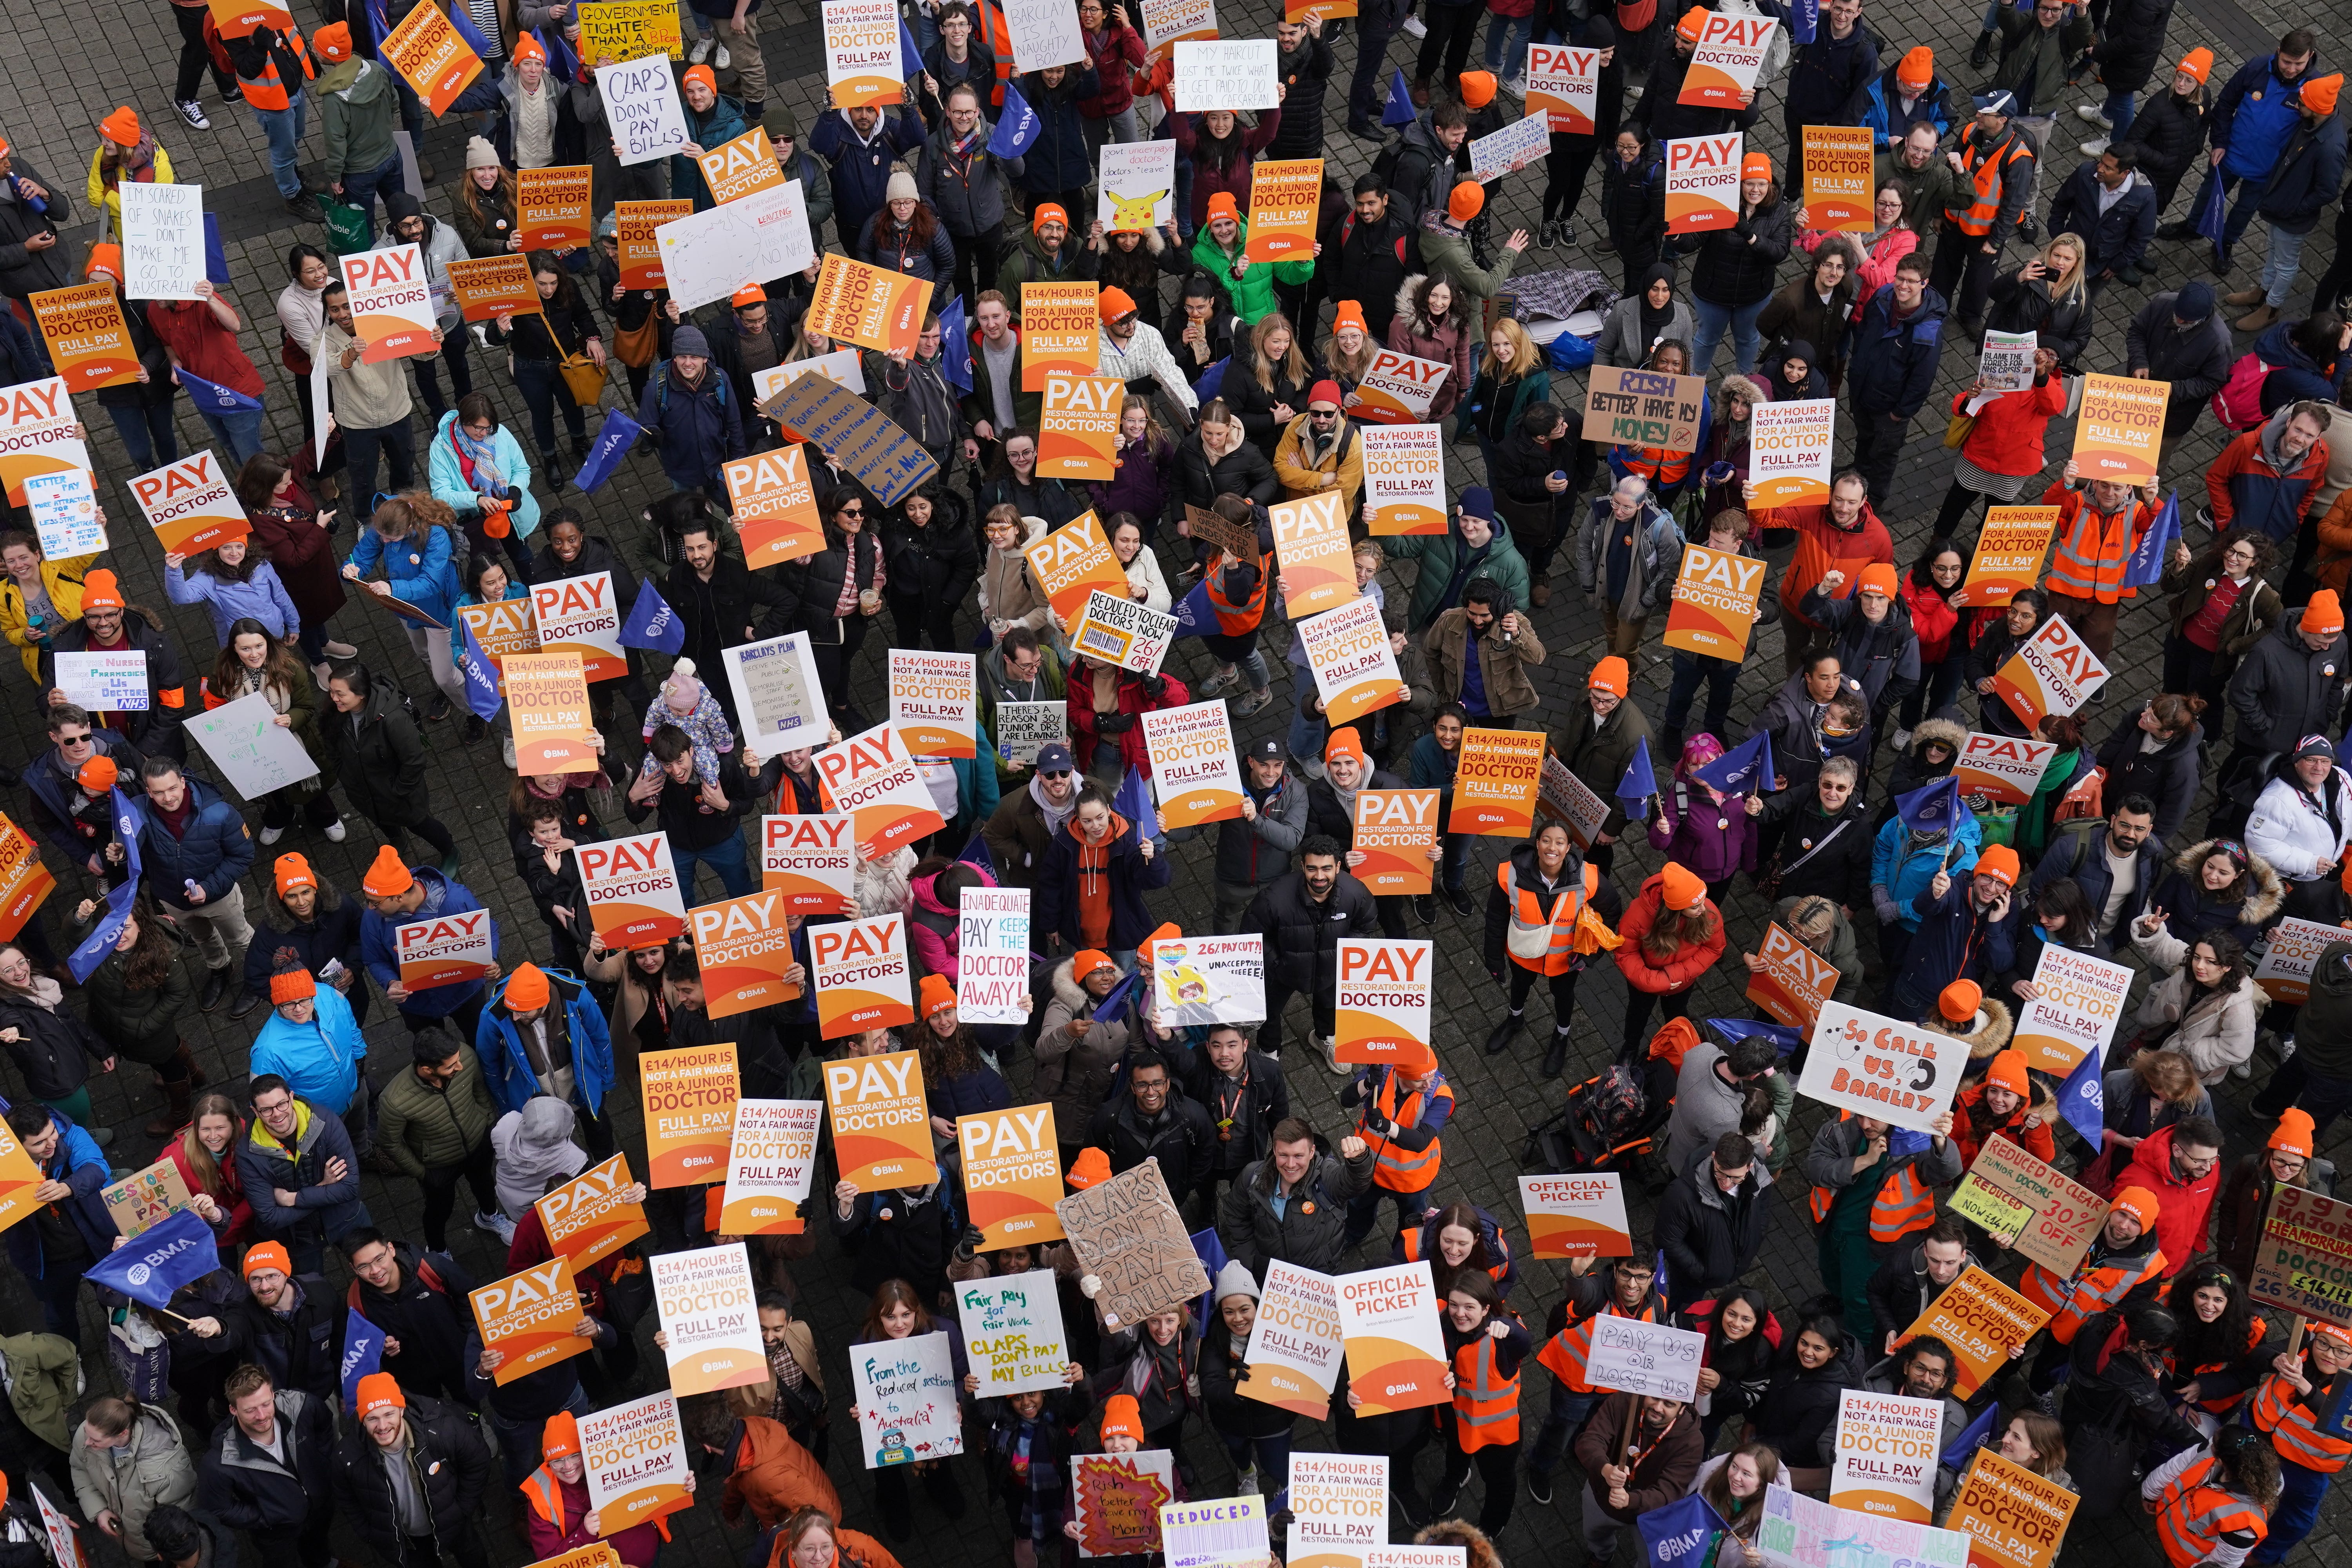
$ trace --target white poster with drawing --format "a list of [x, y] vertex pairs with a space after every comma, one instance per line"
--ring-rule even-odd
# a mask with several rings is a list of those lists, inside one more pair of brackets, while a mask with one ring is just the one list
[[815, 256], [801, 182], [795, 178], [656, 227], [655, 233], [671, 300], [685, 310], [728, 299], [749, 283], [761, 283], [804, 271]]
[[318, 776], [320, 770], [290, 727], [284, 726], [265, 693], [256, 692], [184, 719], [184, 727], [209, 757], [228, 786], [248, 802], [300, 781]]
[[1162, 140], [1123, 143], [1108, 140], [1100, 150], [1097, 216], [1107, 233], [1144, 230], [1173, 220], [1175, 142]]
[[764, 760], [784, 752], [824, 744], [829, 730], [828, 713], [807, 633], [796, 632], [777, 638], [724, 648], [722, 655], [744, 744]]

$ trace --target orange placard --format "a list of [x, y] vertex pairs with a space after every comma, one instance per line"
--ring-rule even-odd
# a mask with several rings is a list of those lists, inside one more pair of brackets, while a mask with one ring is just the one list
[[701, 971], [709, 1016], [714, 1020], [797, 999], [803, 987], [785, 977], [796, 961], [782, 894], [764, 890], [690, 910], [687, 921]]
[[1316, 240], [1324, 160], [1315, 159], [1263, 161], [1255, 165], [1251, 183], [1244, 255], [1254, 263], [1268, 263], [1312, 255]]
[[1019, 300], [1023, 392], [1044, 393], [1050, 373], [1089, 378], [1097, 373], [1099, 358], [1098, 283], [1094, 281], [1023, 282]]
[[2050, 714], [2072, 715], [2111, 673], [2063, 616], [2051, 616], [1994, 674], [1994, 689], [2032, 732], [2037, 732], [2041, 719]]
[[1440, 792], [1434, 790], [1360, 789], [1356, 802], [1354, 847], [1367, 858], [1351, 871], [1375, 895], [1430, 893], [1435, 863], [1428, 858], [1438, 831]]
[[1266, 509], [1274, 537], [1286, 616], [1294, 622], [1337, 607], [1360, 596], [1357, 586], [1346, 498], [1337, 488], [1297, 500], [1276, 503]]
[[1808, 124], [1801, 127], [1805, 174], [1805, 226], [1816, 230], [1868, 232], [1874, 226], [1874, 133], [1868, 127]]
[[561, 250], [588, 247], [593, 222], [592, 205], [593, 168], [584, 164], [520, 170], [517, 174], [518, 200], [517, 226], [526, 249]]
[[2019, 591], [2036, 585], [2061, 510], [2055, 507], [1991, 506], [1979, 532], [1966, 577], [1958, 592], [1948, 602], [1956, 607], [1993, 607], [2008, 605]]
[[1145, 711], [1140, 720], [1162, 829], [1193, 826], [1241, 816], [1244, 796], [1225, 702], [1207, 700], [1176, 708]]
[[1959, 1480], [1944, 1528], [1968, 1535], [1970, 1568], [2052, 1568], [2081, 1497], [2075, 1491], [2013, 1464], [1991, 1447], [1978, 1448]]
[[44, 867], [35, 845], [5, 814], [0, 814], [0, 940], [12, 940], [55, 887], [54, 878]]
[[488, 258], [450, 260], [445, 264], [445, 270], [465, 322], [489, 321], [505, 314], [539, 312], [542, 308], [527, 258], [518, 253]]
[[1668, 233], [1678, 235], [1731, 228], [1738, 221], [1741, 202], [1739, 175], [1745, 136], [1738, 132], [1724, 134], [1667, 140], [1664, 202]]
[[431, 4], [418, 5], [379, 43], [379, 58], [395, 68], [436, 116], [443, 115], [483, 68], [483, 62], [443, 12]]
[[593, 771], [600, 765], [583, 660], [577, 651], [513, 654], [504, 659], [502, 682], [507, 699], [518, 773], [525, 777]]
[[762, 816], [762, 888], [783, 894], [786, 914], [854, 914], [857, 911], [852, 891], [856, 853], [855, 818], [847, 814], [796, 814]]
[[243, 508], [212, 450], [206, 449], [131, 479], [131, 486], [134, 498], [167, 554], [193, 555], [250, 534], [252, 529]]
[[[425, 263], [418, 246], [411, 243], [341, 258], [340, 268], [348, 296], [354, 333], [364, 345], [362, 360], [369, 363], [438, 352], [437, 321]], [[418, 12], [433, 14], [429, 5], [419, 5]]]
[[946, 823], [917, 763], [894, 726], [884, 723], [815, 753], [822, 795], [831, 811], [855, 817], [856, 842], [870, 859], [946, 827]]
[[650, 1172], [649, 1185], [661, 1188], [711, 1183], [723, 1177], [740, 1087], [735, 1044], [723, 1043], [641, 1053], [639, 1059], [643, 1115]]
[[2015, 1353], [2048, 1321], [2051, 1313], [2007, 1287], [1983, 1268], [1971, 1265], [1904, 1331], [1903, 1341], [1926, 1335], [1940, 1339], [1950, 1347], [1958, 1363], [1953, 1368], [1953, 1395], [1965, 1400], [2011, 1364]]
[[32, 1194], [46, 1180], [34, 1159], [26, 1152], [16, 1132], [0, 1121], [0, 1230], [4, 1230], [29, 1215], [37, 1205]]
[[1056, 1241], [1066, 1234], [1055, 1206], [1065, 1194], [1052, 1104], [1043, 1103], [1003, 1111], [964, 1115], [957, 1121], [957, 1140], [962, 1157], [962, 1180], [969, 1222], [982, 1230], [981, 1249]]
[[617, 1154], [543, 1194], [535, 1204], [551, 1246], [557, 1253], [571, 1259], [575, 1270], [584, 1269], [625, 1246], [649, 1234], [650, 1228], [641, 1204], [622, 1202], [620, 1194], [634, 1184], [625, 1152]]
[[504, 690], [503, 665], [509, 657], [539, 651], [540, 647], [532, 599], [527, 595], [497, 602], [459, 605], [456, 614], [469, 626], [499, 673], [500, 690]]
[[139, 360], [120, 302], [110, 284], [93, 282], [35, 293], [28, 300], [57, 374], [64, 380], [69, 392], [80, 392], [104, 386], [136, 383]]
[[1753, 972], [1745, 995], [1780, 1023], [1810, 1031], [1823, 1002], [1831, 997], [1841, 972], [1799, 942], [1777, 922], [1770, 923], [1758, 954], [1766, 967]]
[[748, 132], [700, 155], [698, 162], [717, 204], [722, 205], [784, 183], [784, 178], [773, 147], [761, 126], [755, 125]]
[[1122, 598], [1129, 595], [1128, 579], [1096, 513], [1090, 510], [1024, 548], [1024, 552], [1057, 620], [1068, 625], [1083, 610], [1089, 594], [1098, 589]]
[[726, 462], [722, 468], [743, 550], [746, 567], [755, 569], [812, 555], [824, 547], [824, 538], [804, 445], [794, 442], [748, 458]]
[[594, 1342], [574, 1332], [586, 1317], [568, 1258], [559, 1255], [494, 1283], [473, 1289], [468, 1297], [484, 1350], [499, 1352], [504, 1358], [493, 1373], [496, 1384], [505, 1385], [533, 1372], [584, 1352]]
[[1550, 134], [1595, 134], [1601, 50], [1532, 43], [1528, 48], [1527, 82], [1524, 107], [1527, 113], [1545, 112]]
[[1431, 1045], [1434, 979], [1432, 942], [1424, 939], [1400, 940], [1341, 938], [1336, 945], [1338, 977], [1335, 1008], [1335, 1059], [1344, 1064], [1393, 1063]]
[[804, 326], [839, 342], [882, 352], [914, 351], [921, 332], [932, 289], [930, 282], [856, 262], [837, 253], [824, 253], [814, 293], [803, 318]]
[[2156, 481], [2170, 389], [2168, 382], [2093, 374], [2086, 375], [2072, 454], [2084, 481], [2105, 480], [2145, 484]]
[[1752, 91], [1757, 76], [1778, 25], [1774, 19], [1709, 12], [1692, 53], [1676, 102], [1681, 105], [1738, 110]]
[[1337, 1286], [1350, 1385], [1361, 1399], [1360, 1411], [1380, 1414], [1446, 1403], [1453, 1397], [1446, 1384], [1448, 1369], [1429, 1262], [1425, 1259], [1340, 1277]]
[[1046, 375], [1037, 439], [1037, 474], [1050, 478], [1108, 482], [1116, 477], [1118, 443], [1126, 384], [1119, 379], [1055, 373]]
[[635, 290], [659, 289], [666, 285], [666, 276], [656, 233], [661, 225], [693, 215], [693, 202], [689, 199], [617, 202], [614, 206], [619, 250], [620, 280], [625, 289]]
[[1767, 572], [1767, 563], [1759, 559], [1689, 544], [1684, 550], [1672, 595], [1671, 607], [1663, 639], [1665, 647], [1737, 662], [1745, 658]]
[[830, 1040], [870, 1029], [894, 1027], [914, 1022], [911, 971], [903, 915], [895, 913], [863, 921], [810, 926], [809, 948], [821, 1036]]
[[924, 1185], [937, 1179], [939, 1168], [933, 1152], [928, 1104], [918, 1052], [901, 1051], [824, 1062], [824, 1079], [839, 1177], [866, 1193], [903, 1185]]
[[209, 0], [208, 6], [217, 35], [224, 39], [244, 38], [264, 26], [281, 31], [293, 26], [292, 16], [284, 6], [270, 0]]
[[434, 916], [395, 927], [394, 938], [399, 984], [411, 992], [454, 984], [469, 984], [484, 978], [495, 964], [495, 946], [490, 912], [478, 909]]
[[1447, 831], [1522, 838], [1531, 831], [1546, 749], [1544, 733], [1473, 729], [1464, 734]]

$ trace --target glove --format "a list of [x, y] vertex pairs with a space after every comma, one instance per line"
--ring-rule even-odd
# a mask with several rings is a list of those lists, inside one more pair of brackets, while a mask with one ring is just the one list
[[1494, 982], [1501, 985], [1506, 980], [1506, 974], [1502, 967], [1498, 965], [1489, 965], [1486, 971]]
[[1874, 908], [1881, 923], [1894, 923], [1899, 919], [1899, 909], [1891, 894], [1884, 887], [1874, 886], [1871, 890]]
[[1078, 1282], [1078, 1287], [1083, 1296], [1092, 1300], [1102, 1289], [1102, 1282], [1097, 1275], [1088, 1274], [1082, 1277]]
[[1166, 678], [1161, 675], [1151, 675], [1145, 678], [1140, 684], [1147, 700], [1156, 703], [1163, 700], [1166, 689]]

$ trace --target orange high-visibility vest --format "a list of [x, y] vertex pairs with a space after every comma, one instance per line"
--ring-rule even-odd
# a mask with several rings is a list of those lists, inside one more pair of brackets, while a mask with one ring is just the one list
[[979, 37], [993, 54], [995, 84], [990, 90], [990, 104], [1001, 109], [1003, 100], [1003, 86], [1013, 74], [1015, 63], [1008, 25], [1000, 8], [981, 0], [977, 7]]
[[[2352, 1441], [2326, 1435], [2318, 1429], [2317, 1419], [2305, 1396], [2298, 1394], [2284, 1375], [2274, 1373], [2265, 1379], [2250, 1412], [2255, 1427], [2268, 1434], [2281, 1459], [2323, 1474], [2336, 1474], [2352, 1458]], [[2323, 1397], [2315, 1392], [2312, 1398]]]
[[[1890, 1244], [1935, 1223], [1936, 1208], [1933, 1191], [1918, 1180], [1912, 1165], [1906, 1163], [1885, 1179], [1872, 1202], [1867, 1235], [1874, 1243]], [[1816, 1224], [1826, 1223], [1839, 1190], [1817, 1185], [1811, 1189], [1811, 1207]]]
[[[1422, 1226], [1405, 1230], [1400, 1239], [1404, 1262], [1418, 1261], [1422, 1256]], [[1506, 1256], [1499, 1261], [1488, 1267], [1486, 1271], [1499, 1288], [1511, 1265], [1506, 1243]]]
[[2105, 1264], [2086, 1268], [2091, 1254], [2087, 1250], [2074, 1277], [2062, 1281], [2039, 1264], [2029, 1266], [2020, 1282], [2019, 1292], [2051, 1314], [2048, 1330], [2059, 1344], [2070, 1344], [2084, 1322], [2095, 1314], [2117, 1308], [2126, 1295], [2143, 1279], [2162, 1274], [2166, 1260], [2160, 1247], [2125, 1266]]
[[[1360, 1118], [1357, 1132], [1376, 1149], [1374, 1182], [1380, 1188], [1404, 1193], [1423, 1192], [1435, 1181], [1442, 1161], [1442, 1139], [1434, 1139], [1418, 1152], [1400, 1149], [1391, 1142], [1369, 1131]], [[1376, 1107], [1381, 1118], [1403, 1129], [1419, 1125], [1425, 1106], [1440, 1096], [1450, 1101], [1454, 1094], [1441, 1074], [1433, 1071], [1424, 1086], [1405, 1095], [1400, 1104], [1398, 1099], [1399, 1074], [1391, 1068], [1385, 1075], [1377, 1099], [1367, 1103], [1367, 1113]]]
[[1518, 1442], [1520, 1435], [1517, 1405], [1519, 1379], [1516, 1372], [1507, 1378], [1499, 1376], [1496, 1363], [1496, 1340], [1483, 1331], [1476, 1342], [1458, 1348], [1452, 1358], [1455, 1384], [1453, 1395], [1459, 1448], [1467, 1455], [1486, 1447]]
[[2139, 527], [2135, 527], [2142, 508], [2137, 497], [2128, 497], [2124, 507], [2115, 514], [2099, 513], [2086, 492], [2078, 497], [2071, 516], [2063, 521], [2046, 585], [2051, 591], [2108, 605], [2137, 596], [2137, 590], [2122, 584]]
[[[1576, 955], [1573, 943], [1580, 911], [1597, 888], [1597, 868], [1585, 865], [1581, 890], [1571, 885], [1555, 895], [1548, 912], [1538, 891], [1517, 882], [1514, 861], [1507, 856], [1498, 866], [1496, 879], [1509, 909], [1507, 948], [1512, 963], [1547, 976], [1568, 973]], [[1518, 948], [1532, 945], [1537, 933], [1549, 930], [1547, 947], [1539, 958], [1522, 957]]]
[[1223, 635], [1235, 637], [1255, 633], [1259, 627], [1266, 603], [1269, 574], [1261, 566], [1252, 596], [1244, 603], [1237, 605], [1230, 602], [1223, 590], [1223, 573], [1222, 568], [1212, 570], [1207, 578], [1207, 596]]
[[[290, 91], [280, 77], [274, 50], [265, 49], [262, 54], [263, 76], [250, 79], [240, 73], [237, 78], [246, 101], [253, 108], [262, 110], [285, 110], [290, 106]], [[317, 74], [299, 27], [289, 26], [279, 33], [303, 68], [304, 81], [293, 84], [292, 91], [298, 91]]]
[[2222, 1535], [2248, 1531], [2259, 1541], [2267, 1534], [2267, 1520], [2263, 1511], [2249, 1500], [2209, 1483], [2218, 1477], [2218, 1461], [2210, 1455], [2192, 1463], [2163, 1490], [2158, 1500], [2157, 1517], [2159, 1540], [2172, 1568], [2190, 1568], [2208, 1560]]
[[548, 1468], [542, 1464], [519, 1488], [530, 1510], [545, 1521], [559, 1531], [563, 1529], [563, 1514], [560, 1484]]
[[[1946, 208], [1945, 217], [1970, 236], [1984, 237], [1990, 233], [2001, 202], [2004, 173], [2008, 164], [2031, 154], [2031, 148], [2013, 128], [1988, 153], [1979, 150], [1971, 137], [1963, 137], [1960, 156], [1972, 183], [1972, 201], [1963, 209]], [[2018, 221], [2021, 223], [2030, 207], [2021, 209]]]
[[1627, 1313], [1612, 1301], [1600, 1311], [1572, 1322], [1549, 1340], [1536, 1359], [1575, 1394], [1595, 1393], [1588, 1380], [1588, 1365], [1593, 1323], [1602, 1315], [1627, 1317], [1644, 1322], [1662, 1321], [1662, 1308], [1654, 1291], [1649, 1300], [1638, 1313]]

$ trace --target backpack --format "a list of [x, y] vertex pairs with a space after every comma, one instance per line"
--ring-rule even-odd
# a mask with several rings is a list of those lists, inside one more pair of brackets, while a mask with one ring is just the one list
[[1602, 1071], [1578, 1103], [1576, 1115], [1579, 1125], [1603, 1147], [1612, 1147], [1632, 1134], [1646, 1117], [1649, 1108], [1642, 1068], [1632, 1063], [1618, 1060]]
[[2228, 429], [2240, 432], [2258, 428], [2265, 419], [2260, 404], [2263, 386], [2273, 368], [2263, 362], [2256, 352], [2250, 351], [2237, 360], [2221, 387], [2212, 395], [2211, 407], [2218, 420]]
[[1382, 148], [1374, 157], [1370, 172], [1385, 184], [1393, 187], [1395, 184], [1394, 176], [1403, 150], [1403, 142], [1401, 135], [1396, 142]]

